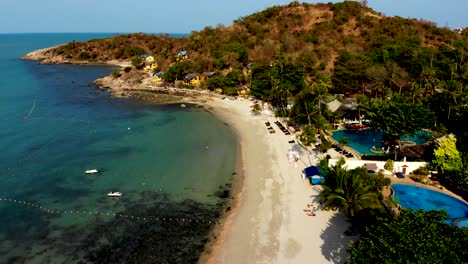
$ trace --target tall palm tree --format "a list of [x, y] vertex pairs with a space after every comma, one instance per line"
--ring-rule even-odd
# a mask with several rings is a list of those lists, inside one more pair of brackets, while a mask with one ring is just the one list
[[314, 100], [314, 96], [310, 87], [308, 87], [302, 91], [297, 95], [295, 99], [295, 103], [292, 110], [292, 118], [297, 122], [303, 124], [307, 124], [312, 125], [315, 119], [318, 115], [318, 109], [313, 101]]
[[410, 86], [410, 94], [413, 103], [417, 103], [421, 101], [421, 99], [420, 99], [424, 89], [422, 87], [418, 82], [412, 82]]
[[356, 99], [356, 109], [357, 107], [360, 123], [361, 121], [361, 112], [369, 102], [369, 101], [368, 97], [363, 94], [360, 94]]
[[447, 120], [450, 120], [451, 108], [452, 106], [456, 106], [457, 104], [457, 99], [461, 93], [462, 89], [462, 87], [459, 82], [452, 80], [448, 80], [450, 81], [445, 82], [445, 88], [443, 93], [448, 107], [448, 111]]
[[302, 133], [300, 134], [299, 139], [305, 146], [310, 146], [311, 144], [316, 142], [316, 137], [315, 139], [316, 132], [315, 128], [313, 126], [309, 125], [304, 125], [302, 129]]
[[349, 171], [343, 168], [341, 164], [337, 164], [329, 169], [323, 189], [319, 196], [321, 197], [320, 203], [324, 206], [325, 209], [340, 209], [346, 212], [347, 216], [351, 219], [355, 217], [357, 212], [367, 208], [381, 208], [382, 204], [379, 200], [377, 193], [369, 188], [371, 186], [365, 186], [362, 179], [359, 174], [352, 171]]
[[319, 111], [319, 115], [322, 116], [321, 109], [322, 108], [321, 105], [322, 102], [328, 94], [328, 89], [326, 85], [324, 83], [320, 82], [313, 85], [312, 91], [315, 96], [315, 99], [317, 103]]
[[332, 126], [330, 124], [326, 119], [326, 118], [322, 116], [318, 116], [314, 121], [312, 125], [314, 126], [322, 142], [325, 141], [326, 137], [331, 135]]

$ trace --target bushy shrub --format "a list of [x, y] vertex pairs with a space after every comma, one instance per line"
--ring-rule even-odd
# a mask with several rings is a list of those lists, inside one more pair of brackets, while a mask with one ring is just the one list
[[418, 168], [412, 172], [412, 174], [419, 175], [429, 175], [430, 171], [429, 170], [426, 166], [422, 166]]
[[113, 78], [117, 78], [121, 76], [121, 75], [120, 71], [117, 70], [112, 72], [112, 76]]
[[426, 184], [430, 181], [429, 180], [426, 176], [417, 174], [410, 174], [409, 178], [410, 177], [413, 181], [421, 183]]
[[392, 160], [387, 160], [384, 166], [385, 169], [389, 171], [393, 171], [394, 165], [394, 161]]

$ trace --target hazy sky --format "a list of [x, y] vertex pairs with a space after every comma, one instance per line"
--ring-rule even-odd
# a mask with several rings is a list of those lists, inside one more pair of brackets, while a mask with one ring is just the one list
[[[197, 0], [171, 0], [167, 1], [147, 0], [9, 0], [0, 0], [0, 33], [47, 32], [142, 32], [165, 33], [189, 33], [194, 30], [200, 30], [206, 26], [215, 26], [219, 24], [230, 25], [234, 20], [271, 6], [287, 4], [292, 1], [280, 0]], [[377, 11], [389, 16], [413, 17], [420, 18], [436, 22], [440, 26], [447, 26], [454, 28], [468, 26], [468, 0], [368, 0], [369, 6]], [[315, 1], [306, 1], [310, 3], [323, 2], [340, 2], [335, 0]]]

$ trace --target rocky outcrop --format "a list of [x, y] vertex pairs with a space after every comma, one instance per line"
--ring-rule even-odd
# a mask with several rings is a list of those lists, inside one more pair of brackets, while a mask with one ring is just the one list
[[127, 67], [132, 65], [129, 61], [110, 60], [104, 61], [84, 60], [68, 59], [61, 55], [57, 55], [54, 51], [58, 48], [64, 45], [59, 45], [47, 48], [41, 49], [36, 50], [28, 53], [19, 59], [41, 61], [42, 64], [75, 64], [80, 65], [91, 64], [95, 65], [96, 64], [105, 64], [114, 65], [122, 67]]

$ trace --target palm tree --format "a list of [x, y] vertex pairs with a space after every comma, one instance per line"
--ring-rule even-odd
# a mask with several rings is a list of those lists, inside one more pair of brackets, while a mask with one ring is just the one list
[[310, 87], [305, 89], [298, 94], [295, 99], [295, 103], [291, 112], [291, 115], [294, 120], [299, 123], [312, 125], [317, 116], [318, 112], [319, 112], [313, 100], [314, 96]]
[[360, 94], [356, 99], [356, 107], [358, 111], [359, 119], [360, 123], [361, 121], [361, 112], [364, 107], [369, 103], [369, 101], [368, 97], [363, 94]]
[[300, 136], [299, 135], [299, 140], [306, 146], [310, 146], [311, 144], [316, 142], [316, 137], [315, 139], [316, 132], [315, 128], [313, 126], [309, 125], [304, 125], [302, 129], [302, 132]]
[[369, 208], [381, 208], [382, 204], [379, 200], [377, 193], [369, 188], [371, 186], [364, 186], [363, 180], [357, 172], [349, 171], [343, 168], [341, 164], [336, 165], [331, 167], [326, 178], [325, 184], [322, 191], [319, 196], [321, 197], [320, 204], [324, 205], [324, 209], [340, 209], [346, 212], [347, 216], [351, 219], [355, 217], [357, 212]]
[[322, 116], [321, 109], [322, 108], [321, 105], [322, 102], [328, 94], [328, 89], [326, 85], [324, 83], [320, 82], [313, 85], [312, 90], [313, 94], [315, 95], [315, 99], [318, 105], [319, 113], [320, 116]]
[[331, 132], [332, 128], [330, 124], [326, 119], [325, 117], [321, 116], [317, 116], [312, 125], [314, 126], [317, 131], [322, 142], [325, 141], [326, 137], [331, 135]]
[[456, 106], [457, 104], [457, 99], [460, 94], [462, 90], [462, 86], [458, 82], [453, 80], [448, 80], [450, 81], [445, 82], [445, 89], [443, 93], [447, 104], [448, 106], [448, 113], [447, 120], [450, 120], [451, 108], [451, 106]]
[[[412, 82], [410, 87], [410, 94], [413, 103], [416, 103], [421, 101], [420, 98], [423, 92], [423, 88], [422, 87], [419, 83], [415, 82]], [[416, 98], [418, 98], [417, 102], [416, 99]]]
[[348, 145], [349, 143], [349, 138], [345, 137], [343, 137], [339, 142], [339, 144], [343, 147]]

